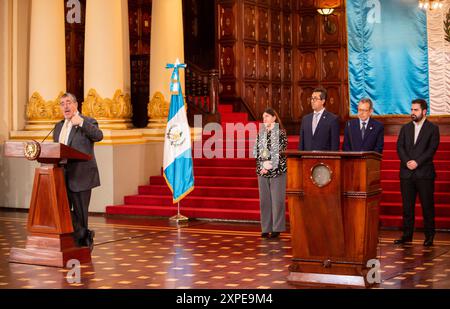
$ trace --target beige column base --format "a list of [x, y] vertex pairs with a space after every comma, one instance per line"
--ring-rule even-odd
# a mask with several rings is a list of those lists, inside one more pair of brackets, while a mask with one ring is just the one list
[[133, 124], [132, 124], [131, 120], [123, 120], [105, 119], [101, 119], [94, 117], [97, 120], [101, 129], [116, 130], [125, 130], [133, 128]]
[[91, 117], [97, 120], [101, 129], [120, 130], [125, 129], [129, 129], [133, 127], [131, 120], [132, 114], [131, 100], [129, 94], [124, 94], [121, 89], [116, 90], [112, 99], [106, 98], [102, 98], [95, 89], [90, 89], [82, 106], [82, 114], [86, 116]]
[[164, 118], [160, 119], [149, 119], [149, 122], [147, 128], [158, 129], [165, 129], [167, 125], [167, 118]]
[[[105, 129], [103, 130], [104, 139], [95, 145], [115, 145], [138, 144], [143, 144], [157, 142], [163, 142], [165, 139], [165, 129], [145, 128], [140, 129], [118, 130], [111, 130]], [[49, 130], [33, 131], [10, 131], [9, 136], [9, 140], [24, 141], [35, 140], [41, 142], [48, 134], [53, 127]], [[202, 137], [202, 128], [191, 128], [191, 137], [192, 141], [199, 141]], [[46, 140], [46, 142], [52, 142], [52, 134]]]
[[44, 131], [44, 132], [52, 130], [54, 127], [54, 126], [59, 120], [57, 121], [52, 121], [54, 122], [46, 121], [28, 121], [28, 122], [25, 127], [25, 131]]
[[47, 131], [51, 130], [54, 126], [55, 123], [63, 119], [60, 109], [60, 99], [64, 92], [60, 92], [56, 99], [47, 101], [38, 93], [40, 92], [34, 92], [30, 98], [26, 108], [26, 112], [27, 122], [25, 126], [25, 130], [30, 131], [41, 131], [39, 130]]

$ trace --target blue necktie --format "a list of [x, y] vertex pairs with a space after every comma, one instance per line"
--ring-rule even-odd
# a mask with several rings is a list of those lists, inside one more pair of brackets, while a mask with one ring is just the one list
[[363, 141], [364, 139], [366, 128], [366, 122], [362, 122], [362, 125], [361, 134]]

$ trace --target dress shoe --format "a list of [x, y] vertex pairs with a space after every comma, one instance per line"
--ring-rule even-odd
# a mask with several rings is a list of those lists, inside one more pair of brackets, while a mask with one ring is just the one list
[[270, 234], [270, 238], [278, 238], [280, 234], [279, 232], [273, 232]]
[[270, 234], [268, 233], [261, 233], [261, 237], [264, 238], [270, 238]]
[[89, 230], [88, 233], [88, 237], [86, 241], [87, 245], [89, 248], [92, 253], [94, 247], [94, 243], [95, 231], [91, 230]]
[[82, 247], [86, 247], [87, 245], [87, 243], [85, 239], [77, 239], [76, 238], [75, 243], [76, 246], [81, 248]]
[[399, 239], [394, 240], [394, 244], [401, 244], [408, 243], [412, 242], [412, 237], [405, 237], [403, 236]]
[[432, 246], [433, 244], [434, 236], [428, 236], [430, 237], [426, 237], [424, 242], [423, 245], [427, 247]]

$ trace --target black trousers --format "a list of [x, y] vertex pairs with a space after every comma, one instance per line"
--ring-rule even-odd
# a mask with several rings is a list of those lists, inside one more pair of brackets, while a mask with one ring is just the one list
[[410, 179], [401, 179], [400, 181], [403, 205], [403, 237], [412, 237], [414, 231], [415, 213], [415, 206], [417, 194], [418, 194], [422, 208], [424, 223], [424, 232], [426, 237], [434, 236], [435, 232], [435, 216], [434, 193], [434, 179], [415, 179], [414, 177]]
[[87, 246], [88, 232], [88, 211], [91, 195], [91, 190], [84, 191], [80, 192], [73, 192], [68, 189], [69, 206], [71, 210], [72, 220], [74, 232], [73, 234], [74, 238], [78, 245], [83, 246]]

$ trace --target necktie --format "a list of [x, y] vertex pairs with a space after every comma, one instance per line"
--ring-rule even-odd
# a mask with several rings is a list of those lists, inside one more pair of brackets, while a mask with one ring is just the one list
[[361, 134], [362, 138], [363, 139], [364, 139], [366, 128], [366, 122], [362, 122]]
[[314, 116], [312, 126], [312, 132], [314, 136], [315, 132], [315, 131], [317, 127], [319, 120], [319, 115], [321, 114], [317, 113], [314, 113]]
[[59, 143], [66, 144], [65, 142], [67, 134], [69, 121], [65, 120], [65, 121], [61, 130], [59, 137]]

